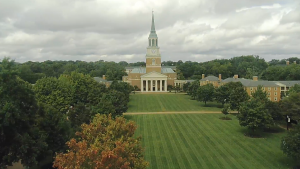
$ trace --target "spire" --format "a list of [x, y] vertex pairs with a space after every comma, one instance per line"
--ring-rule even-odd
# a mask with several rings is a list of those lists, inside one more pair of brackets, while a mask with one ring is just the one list
[[150, 33], [149, 38], [157, 38], [157, 34], [156, 33], [154, 19], [154, 14], [152, 10], [152, 20], [151, 29]]
[[152, 22], [151, 29], [151, 33], [156, 33], [155, 29], [154, 18], [154, 14], [152, 10]]

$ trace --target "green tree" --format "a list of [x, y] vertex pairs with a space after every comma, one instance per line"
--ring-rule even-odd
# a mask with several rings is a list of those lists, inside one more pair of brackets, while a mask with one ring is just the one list
[[239, 124], [242, 126], [246, 127], [254, 132], [257, 129], [261, 129], [266, 127], [270, 127], [273, 123], [273, 120], [271, 116], [268, 112], [264, 103], [263, 104], [260, 100], [253, 98], [249, 100], [251, 101], [244, 102], [242, 105], [241, 103], [240, 112], [238, 116], [237, 116], [239, 120]]
[[69, 150], [64, 154], [60, 153], [56, 156], [53, 167], [57, 167], [58, 169], [69, 168], [80, 168], [84, 169], [91, 168], [114, 168], [131, 169], [129, 168], [145, 169], [149, 164], [144, 160], [143, 153], [143, 149], [141, 145], [141, 137], [135, 138], [134, 134], [137, 127], [132, 121], [128, 122], [124, 117], [119, 117], [114, 120], [109, 116], [103, 115], [96, 115], [91, 124], [84, 124], [81, 126], [82, 130], [81, 132], [77, 132], [76, 134], [80, 139], [76, 140], [72, 139], [67, 143]]
[[227, 102], [229, 102], [229, 100], [231, 98], [229, 98], [231, 90], [230, 89], [228, 85], [223, 85], [219, 87], [215, 90], [214, 96], [216, 101], [223, 104], [222, 105], [224, 108], [224, 104]]
[[191, 84], [189, 81], [188, 83], [184, 83], [183, 86], [183, 91], [188, 93], [188, 90]]
[[247, 92], [244, 89], [243, 85], [239, 82], [231, 82], [229, 86], [233, 87], [231, 88], [230, 99], [229, 101], [231, 110], [237, 110], [239, 113], [239, 110], [240, 104], [248, 100], [249, 100], [249, 96]]
[[281, 143], [281, 149], [283, 152], [283, 153], [299, 162], [300, 160], [300, 125], [297, 125], [295, 129], [293, 130], [288, 131], [288, 132], [287, 136], [283, 137]]
[[263, 91], [262, 86], [258, 86], [256, 90], [252, 93], [252, 97], [259, 100], [264, 103], [268, 102], [268, 96], [267, 92]]
[[38, 109], [38, 107], [30, 84], [24, 81], [17, 77], [17, 73], [15, 69], [15, 63], [7, 58], [4, 58], [0, 67], [0, 132], [1, 130], [0, 139], [0, 168], [6, 168], [6, 165], [12, 165], [12, 163], [21, 160], [21, 163], [25, 166], [32, 166], [36, 164], [38, 160], [36, 160], [40, 153], [40, 151], [46, 147], [46, 143], [44, 141], [44, 135], [40, 133], [39, 129], [36, 126], [36, 116]]
[[223, 108], [221, 112], [225, 115], [225, 119], [228, 119], [227, 116], [229, 114], [229, 110], [230, 108], [228, 104], [227, 103], [224, 107], [223, 105]]
[[300, 93], [300, 85], [299, 84], [295, 84], [294, 86], [289, 89], [288, 94], [293, 93]]
[[282, 111], [283, 111], [283, 115], [288, 115], [294, 119], [300, 119], [300, 93], [289, 93], [291, 94], [287, 97], [283, 98], [280, 102], [280, 106]]
[[54, 108], [58, 110], [62, 113], [66, 113], [71, 104], [74, 102], [73, 98], [74, 92], [73, 88], [70, 83], [66, 83], [57, 79], [58, 78], [52, 77], [44, 77], [46, 78], [39, 79], [33, 87], [37, 101], [44, 104], [50, 105]]
[[193, 81], [190, 86], [189, 89], [189, 94], [192, 98], [194, 101], [196, 99], [199, 87], [200, 87], [200, 84], [198, 80], [194, 81]]
[[213, 101], [215, 89], [213, 85], [211, 84], [205, 84], [207, 85], [200, 86], [197, 93], [197, 100], [199, 101], [203, 101], [205, 104], [206, 107], [206, 103], [209, 101]]

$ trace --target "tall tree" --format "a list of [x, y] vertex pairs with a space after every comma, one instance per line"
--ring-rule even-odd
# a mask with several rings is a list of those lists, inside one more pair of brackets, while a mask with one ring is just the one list
[[297, 125], [295, 129], [288, 132], [287, 136], [283, 137], [281, 143], [281, 149], [287, 156], [292, 158], [299, 162], [300, 160], [300, 125]]
[[0, 132], [1, 130], [0, 139], [0, 168], [6, 168], [6, 165], [10, 165], [14, 162], [18, 162], [20, 159], [24, 166], [34, 166], [37, 162], [36, 160], [41, 150], [45, 148], [46, 144], [44, 141], [44, 135], [40, 133], [39, 129], [36, 126], [36, 114], [38, 110], [38, 107], [30, 84], [18, 78], [15, 69], [15, 63], [7, 58], [4, 58], [1, 65], [0, 78]]
[[273, 124], [273, 120], [271, 116], [268, 112], [266, 108], [264, 103], [260, 102], [260, 100], [253, 98], [250, 101], [246, 102], [243, 103], [240, 108], [240, 114], [237, 116], [239, 120], [240, 125], [246, 127], [250, 129], [254, 132], [256, 129], [260, 129], [271, 126]]
[[222, 105], [223, 107], [225, 103], [228, 102], [229, 102], [229, 98], [231, 90], [230, 89], [228, 86], [229, 85], [224, 84], [226, 85], [223, 85], [219, 87], [215, 90], [214, 96], [217, 102], [222, 103]]
[[205, 104], [206, 107], [206, 103], [209, 101], [213, 101], [215, 89], [213, 85], [211, 84], [205, 84], [207, 85], [200, 86], [197, 93], [197, 100], [199, 101], [203, 101]]
[[193, 81], [190, 86], [189, 89], [189, 93], [192, 98], [192, 99], [196, 99], [198, 90], [200, 86], [200, 84], [198, 80], [194, 81]]
[[249, 95], [248, 94], [244, 89], [243, 85], [239, 82], [233, 82], [228, 85], [234, 88], [231, 88], [230, 99], [229, 104], [230, 102], [230, 109], [233, 110], [237, 110], [239, 113], [239, 110], [240, 104], [248, 100], [249, 99]]
[[53, 167], [57, 167], [58, 169], [69, 168], [80, 168], [84, 169], [91, 168], [107, 169], [112, 168], [121, 168], [126, 169], [135, 168], [142, 169], [148, 167], [148, 162], [145, 161], [143, 155], [143, 149], [140, 142], [142, 138], [135, 138], [134, 133], [137, 127], [133, 122], [127, 122], [125, 118], [119, 117], [114, 121], [111, 116], [101, 115], [96, 115], [92, 123], [88, 125], [83, 123], [82, 128], [82, 132], [77, 132], [76, 134], [80, 139], [76, 140], [72, 139], [67, 143], [69, 150], [64, 154], [60, 153], [56, 156]]

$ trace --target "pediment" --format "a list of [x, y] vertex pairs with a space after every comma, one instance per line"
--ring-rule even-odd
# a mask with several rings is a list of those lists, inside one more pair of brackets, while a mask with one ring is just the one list
[[147, 77], [151, 78], [153, 77], [154, 78], [167, 78], [167, 76], [163, 74], [153, 71], [153, 72], [148, 73], [141, 76], [143, 78], [149, 78]]

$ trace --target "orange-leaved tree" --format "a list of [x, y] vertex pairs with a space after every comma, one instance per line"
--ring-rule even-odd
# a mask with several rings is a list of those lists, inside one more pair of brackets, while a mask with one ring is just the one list
[[97, 114], [89, 125], [85, 124], [81, 125], [82, 131], [76, 133], [79, 139], [72, 139], [66, 143], [70, 149], [65, 153], [60, 153], [56, 155], [53, 167], [56, 167], [60, 169], [103, 169], [101, 168], [110, 169], [120, 168], [125, 169], [144, 169], [150, 164], [144, 160], [143, 151], [144, 151], [140, 143], [141, 137], [135, 138], [133, 136], [137, 126], [131, 121], [127, 123], [125, 118], [121, 117], [114, 119], [110, 116]]

